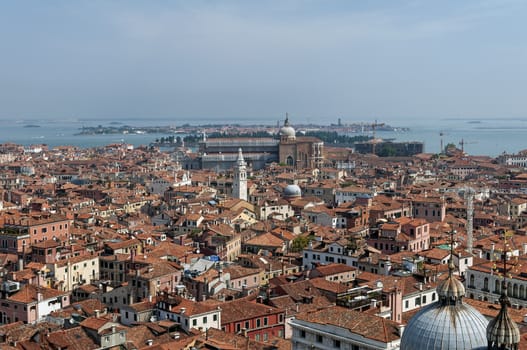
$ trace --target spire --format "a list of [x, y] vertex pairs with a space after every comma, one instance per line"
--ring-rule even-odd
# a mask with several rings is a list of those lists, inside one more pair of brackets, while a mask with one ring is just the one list
[[242, 152], [242, 148], [239, 148], [238, 151], [238, 157], [237, 159], [239, 163], [240, 159], [242, 161], [244, 160]]
[[449, 266], [449, 274], [446, 280], [439, 284], [437, 288], [437, 292], [439, 297], [440, 303], [445, 306], [448, 305], [457, 305], [462, 303], [462, 299], [465, 294], [465, 289], [463, 285], [454, 275], [455, 266], [453, 261], [454, 251], [454, 236], [457, 232], [453, 229], [450, 233], [450, 258], [448, 268]]
[[286, 118], [284, 124], [284, 126], [289, 126], [288, 114], [286, 111]]
[[504, 235], [502, 261], [503, 259], [503, 278], [501, 291], [501, 295], [499, 299], [501, 306], [500, 312], [498, 314], [493, 320], [491, 320], [487, 328], [487, 333], [488, 349], [492, 350], [496, 349], [517, 349], [520, 341], [520, 333], [517, 324], [513, 321], [508, 312], [508, 306], [511, 306], [510, 301], [507, 295], [507, 254], [508, 250], [506, 241], [507, 237], [507, 231]]

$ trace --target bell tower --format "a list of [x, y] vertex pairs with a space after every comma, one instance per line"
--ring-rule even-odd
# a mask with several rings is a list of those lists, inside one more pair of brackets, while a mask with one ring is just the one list
[[247, 182], [246, 163], [244, 160], [241, 147], [239, 148], [238, 153], [236, 164], [234, 168], [233, 191], [233, 197], [247, 201]]

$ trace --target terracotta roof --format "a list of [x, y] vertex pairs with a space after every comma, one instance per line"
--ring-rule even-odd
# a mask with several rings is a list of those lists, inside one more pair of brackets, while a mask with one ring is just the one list
[[245, 242], [246, 245], [264, 246], [269, 247], [282, 247], [284, 240], [270, 233], [265, 233], [252, 238]]
[[8, 300], [23, 303], [29, 303], [37, 301], [37, 292], [41, 292], [43, 300], [55, 298], [69, 294], [66, 292], [62, 292], [54, 289], [43, 287], [38, 287], [34, 285], [28, 284], [22, 287], [19, 291], [8, 298]]
[[221, 318], [222, 324], [226, 324], [238, 321], [244, 320], [251, 319], [255, 317], [263, 316], [267, 315], [271, 313], [277, 313], [282, 312], [282, 310], [266, 305], [253, 302], [244, 299], [240, 299], [221, 304], [221, 313], [222, 317]]
[[296, 315], [296, 319], [303, 321], [325, 325], [332, 325], [349, 330], [351, 332], [362, 336], [366, 338], [386, 343], [400, 339], [398, 332], [398, 323], [376, 316], [336, 306], [323, 310]]

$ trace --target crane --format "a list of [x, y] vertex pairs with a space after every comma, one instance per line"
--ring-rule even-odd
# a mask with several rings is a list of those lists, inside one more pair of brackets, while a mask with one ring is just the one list
[[477, 142], [473, 141], [465, 141], [464, 139], [460, 139], [462, 140], [459, 143], [459, 144], [461, 147], [461, 151], [464, 152], [464, 145], [469, 144], [473, 144]]
[[376, 119], [375, 122], [367, 125], [371, 128], [372, 132], [373, 139], [375, 139], [376, 133], [376, 129], [377, 127], [381, 127], [385, 125], [385, 123], [378, 123]]
[[385, 123], [378, 123], [376, 119], [375, 122], [367, 125], [371, 128], [372, 132], [373, 139], [372, 140], [372, 153], [375, 154], [376, 138], [376, 129], [377, 127], [381, 127], [385, 125]]

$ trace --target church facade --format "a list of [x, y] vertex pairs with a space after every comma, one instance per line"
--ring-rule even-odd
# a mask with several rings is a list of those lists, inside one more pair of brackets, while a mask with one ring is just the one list
[[290, 124], [287, 116], [284, 123], [279, 131], [278, 138], [228, 138], [204, 139], [200, 144], [198, 157], [183, 159], [182, 164], [184, 169], [214, 169], [219, 172], [231, 169], [237, 165], [238, 155], [238, 150], [242, 148], [244, 159], [249, 169], [258, 170], [273, 162], [291, 166], [297, 169], [321, 168], [324, 158], [324, 143], [319, 138], [303, 136], [297, 137], [295, 129]]

